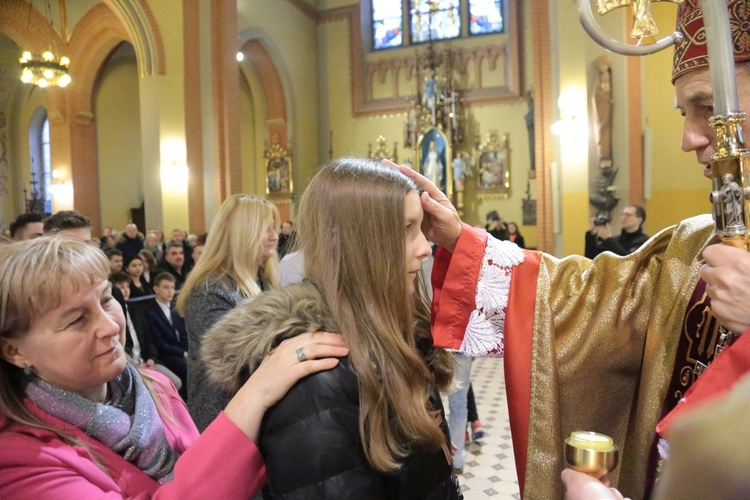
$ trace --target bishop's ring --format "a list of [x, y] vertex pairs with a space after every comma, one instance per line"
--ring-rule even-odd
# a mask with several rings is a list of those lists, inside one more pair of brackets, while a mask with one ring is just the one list
[[303, 347], [296, 349], [296, 355], [299, 361], [302, 362], [306, 361], [308, 359], [305, 353], [304, 347]]

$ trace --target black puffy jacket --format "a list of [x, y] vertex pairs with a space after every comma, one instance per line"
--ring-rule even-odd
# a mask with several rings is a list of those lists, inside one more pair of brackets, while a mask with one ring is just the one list
[[[333, 370], [312, 375], [298, 382], [278, 404], [266, 413], [261, 429], [259, 446], [267, 466], [269, 483], [264, 493], [264, 498], [301, 499], [460, 499], [449, 456], [450, 442], [445, 421], [441, 426], [446, 436], [446, 450], [416, 452], [406, 458], [397, 472], [390, 474], [381, 473], [371, 468], [366, 459], [359, 434], [359, 401], [358, 380], [345, 359]], [[441, 400], [437, 393], [430, 398], [434, 408], [444, 417]]]
[[[452, 471], [449, 434], [439, 394], [435, 393], [429, 399], [442, 418], [441, 427], [445, 436], [445, 447], [436, 451], [416, 451], [406, 458], [397, 472], [386, 474], [376, 471], [367, 463], [359, 432], [359, 383], [346, 357], [334, 369], [311, 375], [297, 382], [276, 406], [267, 411], [261, 426], [259, 446], [266, 463], [269, 483], [264, 491], [265, 498], [300, 499], [390, 499], [429, 500], [462, 499], [456, 478]], [[323, 297], [312, 285], [303, 284], [263, 293], [253, 300], [240, 304], [209, 331], [204, 339], [201, 354], [212, 382], [225, 389], [236, 389], [247, 376], [247, 365], [255, 366], [283, 339], [308, 331], [336, 331]]]

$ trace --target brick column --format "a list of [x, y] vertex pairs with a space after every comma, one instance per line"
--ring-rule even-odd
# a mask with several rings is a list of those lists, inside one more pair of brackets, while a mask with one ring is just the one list
[[203, 157], [203, 130], [201, 116], [201, 80], [200, 37], [196, 34], [200, 34], [200, 0], [183, 0], [184, 82], [186, 159], [189, 169], [188, 189], [189, 225], [191, 233], [200, 234], [206, 232]]
[[212, 92], [214, 124], [214, 148], [217, 206], [229, 195], [241, 191], [241, 160], [239, 98], [240, 92], [239, 81], [240, 75], [236, 59], [238, 35], [236, 0], [212, 0], [211, 5]]
[[553, 254], [555, 250], [550, 165], [554, 158], [554, 137], [551, 131], [553, 112], [552, 86], [550, 57], [549, 12], [548, 2], [553, 0], [532, 0], [530, 13], [532, 28], [533, 60], [533, 70], [535, 101], [534, 120], [536, 171], [538, 250]]

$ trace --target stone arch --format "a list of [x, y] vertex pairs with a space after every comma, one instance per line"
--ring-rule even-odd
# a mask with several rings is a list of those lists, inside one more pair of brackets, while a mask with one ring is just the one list
[[[69, 172], [74, 194], [74, 208], [90, 217], [95, 231], [100, 227], [100, 215], [96, 141], [96, 135], [92, 110], [96, 83], [101, 70], [111, 53], [125, 40], [134, 46], [141, 77], [165, 74], [165, 54], [160, 32], [148, 5], [145, 0], [105, 0], [88, 11], [78, 22], [73, 30], [69, 41], [63, 41], [47, 19], [25, 0], [3, 0], [0, 4], [0, 31], [22, 48], [37, 52], [45, 51], [50, 45], [71, 59], [70, 70], [72, 82], [66, 89], [48, 88], [48, 109], [52, 141], [52, 164]], [[18, 22], [28, 18], [30, 22]]]
[[91, 219], [93, 228], [98, 232], [100, 224], [100, 213], [98, 171], [98, 159], [96, 143], [96, 129], [94, 125], [93, 104], [96, 85], [100, 72], [111, 54], [122, 42], [132, 42], [130, 35], [116, 14], [106, 4], [99, 4], [88, 11], [79, 21], [72, 32], [69, 47], [71, 63], [70, 68], [72, 83], [66, 90], [67, 116], [65, 127], [69, 137], [69, 152], [71, 176], [73, 184], [75, 208], [86, 215]]
[[77, 24], [72, 34], [69, 46], [71, 62], [70, 68], [72, 80], [76, 83], [71, 90], [70, 99], [76, 103], [75, 107], [79, 115], [92, 112], [94, 90], [99, 73], [113, 51], [123, 42], [133, 43], [127, 31], [118, 18], [105, 4], [99, 4], [86, 13]]
[[145, 0], [102, 0], [106, 5], [112, 9], [130, 34], [129, 38], [135, 49], [141, 77], [166, 74], [166, 63], [163, 40], [159, 28], [148, 4]]
[[30, 4], [23, 0], [3, 0], [0, 4], [0, 31], [23, 49], [39, 53], [44, 52], [51, 45], [58, 50], [65, 49], [65, 43], [47, 19], [35, 8], [30, 8]]
[[[249, 38], [240, 45], [240, 50], [244, 53], [246, 58], [252, 65], [260, 81], [265, 102], [266, 113], [265, 122], [265, 135], [269, 143], [274, 136], [278, 136], [280, 144], [285, 148], [290, 149], [289, 138], [290, 125], [287, 87], [282, 73], [266, 43], [261, 36]], [[277, 203], [282, 220], [289, 219], [291, 215], [289, 203]]]
[[277, 134], [283, 147], [288, 145], [288, 118], [285, 92], [281, 77], [273, 60], [262, 41], [256, 38], [247, 41], [241, 46], [241, 50], [253, 64], [260, 78], [266, 100], [268, 139]]

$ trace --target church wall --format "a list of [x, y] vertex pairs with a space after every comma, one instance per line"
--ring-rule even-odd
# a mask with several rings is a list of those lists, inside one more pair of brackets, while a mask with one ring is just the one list
[[[327, 145], [320, 144], [318, 134], [319, 121], [318, 76], [318, 48], [317, 25], [315, 20], [289, 2], [255, 2], [238, 3], [238, 19], [241, 44], [250, 39], [259, 39], [269, 54], [275, 65], [284, 86], [287, 121], [287, 146], [292, 152], [294, 200], [298, 200], [319, 164], [320, 152], [327, 149]], [[265, 194], [265, 174], [263, 170], [255, 175], [256, 193]], [[256, 132], [255, 148], [261, 151], [250, 152], [256, 159], [262, 157], [263, 142], [256, 139], [260, 133]], [[271, 142], [271, 137], [263, 137], [264, 141]], [[249, 186], [243, 177], [243, 187]], [[243, 157], [246, 150], [243, 142]], [[243, 176], [250, 172], [244, 171]]]
[[[130, 209], [139, 207], [143, 201], [142, 161], [140, 115], [138, 84], [138, 69], [134, 54], [130, 57], [118, 58], [108, 63], [101, 75], [95, 100], [99, 189], [102, 225], [122, 230], [130, 220]], [[139, 228], [142, 232], [148, 228]]]
[[[368, 143], [375, 149], [377, 136], [384, 135], [389, 151], [396, 142], [399, 162], [415, 162], [415, 150], [403, 148], [405, 112], [353, 117], [351, 41], [349, 21], [345, 18], [335, 18], [320, 25], [321, 70], [324, 74], [321, 88], [324, 118], [322, 128], [327, 140], [329, 129], [333, 136], [333, 156], [367, 156]], [[466, 179], [464, 219], [468, 224], [484, 226], [486, 212], [497, 209], [505, 221], [516, 221], [529, 246], [536, 246], [536, 226], [522, 226], [522, 200], [526, 195], [528, 174], [530, 167], [529, 141], [524, 116], [528, 111], [528, 105], [523, 97], [510, 100], [467, 105], [470, 126], [465, 145], [473, 154], [474, 134], [479, 132], [481, 144], [487, 141], [491, 130], [497, 130], [500, 136], [510, 132], [511, 193], [509, 198], [476, 196], [476, 178]], [[524, 2], [524, 41], [521, 45], [525, 59], [522, 69], [522, 93], [532, 86], [532, 56], [529, 2]], [[402, 70], [398, 80], [398, 96], [413, 94], [416, 89], [415, 78], [405, 79]], [[382, 85], [375, 76], [373, 86], [373, 97], [386, 97], [392, 87], [390, 75]], [[483, 62], [483, 85], [495, 85], [496, 75], [489, 73], [487, 65]], [[357, 2], [321, 1], [323, 9], [352, 5]], [[466, 41], [468, 45], [484, 46], [491, 42], [489, 37], [479, 37]], [[327, 157], [328, 141], [321, 140], [321, 152]], [[425, 45], [410, 49], [409, 56], [416, 50], [425, 51]], [[535, 181], [531, 180], [531, 195], [535, 195]], [[468, 85], [470, 76], [462, 76], [460, 80]], [[388, 57], [383, 52], [376, 57]]]
[[[710, 213], [711, 209], [708, 196], [711, 187], [710, 181], [702, 176], [703, 167], [697, 163], [695, 153], [685, 153], [680, 150], [683, 120], [678, 110], [674, 109], [675, 96], [674, 87], [670, 84], [673, 50], [667, 50], [644, 58], [643, 65], [644, 95], [644, 126], [652, 132], [652, 147], [650, 151], [652, 167], [650, 177], [647, 173], [646, 193], [651, 195], [647, 201], [647, 233], [651, 235], [684, 219], [699, 214]], [[665, 32], [674, 28], [676, 16], [676, 6], [670, 5], [663, 6], [658, 3], [652, 5], [657, 25], [661, 26]]]
[[574, 4], [566, 2], [558, 2], [556, 6], [551, 8], [551, 15], [557, 25], [550, 27], [558, 33], [558, 43], [552, 48], [553, 60], [557, 62], [558, 87], [557, 92], [557, 108], [553, 111], [564, 124], [557, 137], [556, 164], [557, 172], [553, 174], [553, 191], [557, 190], [560, 202], [556, 209], [559, 213], [559, 223], [556, 228], [556, 254], [560, 256], [583, 252], [583, 233], [588, 224], [589, 144], [588, 138], [590, 126], [588, 118], [589, 112], [588, 83], [587, 36], [580, 27]]
[[[35, 111], [41, 107], [48, 108], [47, 92], [43, 89], [23, 85], [20, 90], [15, 108], [16, 116], [12, 118], [11, 127], [16, 131], [12, 136], [15, 164], [11, 167], [13, 180], [9, 188], [14, 190], [13, 202], [14, 201], [13, 211], [7, 215], [7, 221], [12, 221], [16, 215], [25, 212], [25, 206], [23, 190], [25, 188], [30, 191], [31, 171], [29, 128]], [[55, 133], [52, 128], [51, 134]]]
[[[632, 161], [644, 163], [644, 204], [647, 211], [647, 221], [643, 229], [651, 235], [688, 217], [710, 211], [707, 199], [709, 184], [701, 175], [702, 168], [696, 163], [694, 153], [684, 154], [680, 149], [683, 120], [674, 108], [674, 88], [670, 83], [673, 51], [669, 49], [639, 59], [641, 75], [634, 75], [642, 84], [642, 123], [645, 146], [642, 160], [637, 147], [629, 142], [628, 131], [631, 126], [638, 128], [640, 124], [630, 124], [628, 114], [629, 108], [640, 103], [630, 102], [628, 91], [628, 69], [625, 57], [611, 54], [614, 104], [613, 155], [615, 165], [619, 170], [614, 184], [620, 201], [612, 213], [614, 234], [620, 233], [619, 215], [632, 197], [637, 198], [640, 193], [630, 193], [630, 175], [641, 175], [628, 169]], [[605, 51], [590, 40], [579, 26], [574, 4], [556, 2], [558, 68], [559, 82], [558, 95], [565, 95], [566, 89], [575, 88], [574, 95], [585, 88], [586, 96], [575, 98], [577, 114], [588, 117], [589, 143], [588, 159], [579, 158], [580, 152], [564, 137], [558, 146], [560, 162], [560, 225], [561, 233], [557, 235], [559, 254], [583, 253], [584, 241], [583, 233], [588, 228], [591, 208], [588, 202], [588, 193], [595, 189], [598, 158], [593, 135], [593, 118], [590, 99], [595, 72], [592, 61]], [[632, 25], [623, 8], [597, 19], [599, 23], [613, 38], [625, 41]], [[671, 31], [675, 25], [676, 5], [654, 5], [653, 10], [657, 24], [664, 33]], [[588, 173], [580, 168], [582, 160], [589, 162]], [[639, 158], [630, 158], [634, 153]]]
[[242, 189], [244, 193], [264, 196], [266, 192], [266, 179], [263, 152], [267, 134], [265, 126], [266, 108], [262, 84], [259, 80], [257, 71], [243, 71], [244, 75], [241, 81], [241, 129], [242, 151]]
[[20, 96], [21, 84], [19, 80], [20, 70], [13, 69], [17, 62], [19, 50], [15, 44], [8, 42], [0, 45], [0, 179], [2, 186], [0, 193], [0, 223], [4, 228], [9, 226], [16, 214], [16, 199], [21, 198], [16, 180], [18, 176], [18, 147], [17, 112], [18, 100]]
[[[146, 209], [147, 225], [160, 225], [167, 232], [174, 228], [189, 229], [189, 212], [187, 190], [187, 178], [181, 175], [162, 175], [172, 165], [183, 166], [187, 165], [185, 143], [184, 77], [183, 23], [174, 21], [182, 18], [182, 2], [176, 0], [158, 1], [150, 0], [148, 4], [157, 24], [164, 47], [166, 74], [140, 78], [141, 112], [141, 133], [144, 162], [152, 163], [144, 165], [143, 175], [146, 198]], [[149, 214], [149, 200], [149, 187], [160, 186], [156, 190], [160, 191], [160, 218]]]
[[[553, 190], [560, 201], [556, 206], [556, 255], [584, 254], [585, 233], [591, 225], [590, 219], [599, 212], [590, 202], [590, 196], [598, 190], [600, 184], [607, 185], [602, 179], [595, 133], [598, 124], [592, 98], [596, 89], [597, 71], [595, 64], [597, 58], [606, 55], [610, 61], [612, 98], [612, 168], [617, 170], [613, 185], [619, 202], [611, 213], [613, 233], [619, 234], [620, 213], [630, 198], [630, 176], [639, 174], [630, 172], [632, 149], [628, 133], [631, 126], [630, 107], [639, 103], [632, 103], [628, 86], [629, 70], [627, 57], [611, 53], [594, 42], [581, 27], [574, 3], [550, 2], [553, 35], [552, 71], [556, 78], [554, 119], [563, 121], [562, 132], [558, 135], [555, 155], [557, 172], [553, 172]], [[631, 27], [625, 9], [618, 9], [604, 16], [596, 16], [597, 21], [603, 30], [617, 40], [625, 41]]]
[[326, 10], [347, 6], [357, 2], [353, 2], [350, 0], [320, 0], [316, 3], [318, 3], [318, 10]]

